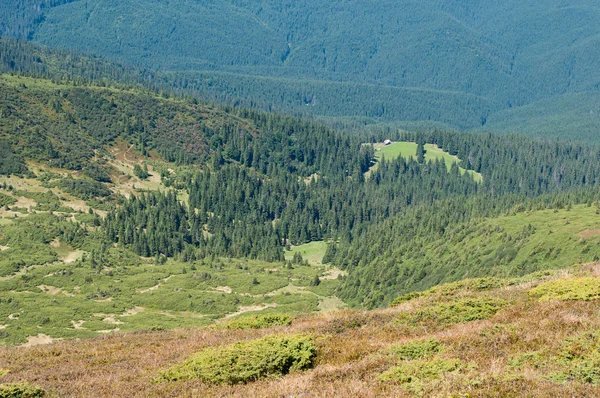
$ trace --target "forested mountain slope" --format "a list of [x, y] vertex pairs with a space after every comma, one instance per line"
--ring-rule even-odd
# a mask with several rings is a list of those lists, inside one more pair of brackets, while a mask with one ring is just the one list
[[143, 0], [132, 2], [75, 0], [71, 2], [6, 2], [1, 11], [5, 34], [22, 37], [56, 47], [70, 48], [103, 55], [130, 64], [170, 71], [184, 72], [188, 83], [222, 100], [250, 99], [257, 105], [290, 112], [335, 116], [372, 116], [391, 120], [438, 121], [454, 127], [527, 132], [530, 125], [518, 122], [523, 116], [534, 119], [539, 113], [536, 107], [521, 107], [551, 98], [564, 110], [554, 124], [538, 127], [536, 134], [591, 140], [600, 122], [592, 99], [599, 85], [597, 41], [600, 13], [596, 3], [589, 0], [580, 0], [566, 4], [558, 0], [539, 2], [512, 0], [508, 3], [459, 1], [389, 2], [375, 4], [362, 0], [341, 4], [330, 1], [289, 2], [220, 0], [213, 2], [189, 2], [177, 0], [166, 3]]
[[427, 207], [416, 208], [365, 230], [350, 243], [344, 242], [329, 247], [324, 261], [340, 266], [349, 273], [339, 290], [340, 297], [352, 304], [373, 307], [388, 304], [400, 294], [429, 288], [438, 284], [468, 278], [493, 276], [498, 277], [520, 276], [546, 269], [563, 268], [565, 263], [584, 264], [598, 261], [600, 254], [598, 248], [600, 216], [598, 189], [558, 195], [544, 196], [529, 201], [510, 197], [488, 203], [476, 199], [468, 201], [446, 200]]

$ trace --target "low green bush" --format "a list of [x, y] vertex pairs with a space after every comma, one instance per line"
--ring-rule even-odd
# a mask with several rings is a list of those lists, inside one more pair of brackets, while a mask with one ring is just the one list
[[480, 320], [488, 319], [495, 315], [499, 310], [506, 306], [506, 301], [499, 298], [478, 296], [471, 296], [452, 301], [433, 305], [406, 313], [400, 315], [396, 322], [404, 324], [417, 324], [423, 322], [432, 322], [441, 325], [450, 325]]
[[182, 363], [174, 366], [167, 370], [159, 377], [158, 381], [173, 381], [195, 379], [199, 379], [207, 383], [218, 384], [235, 384], [246, 383], [269, 377], [279, 377], [295, 371], [311, 368], [316, 356], [316, 348], [312, 336], [308, 335], [285, 336], [281, 335], [275, 335], [256, 340], [238, 343], [226, 346], [206, 348]]
[[390, 347], [389, 352], [393, 354], [398, 359], [406, 361], [428, 358], [440, 352], [443, 347], [440, 343], [433, 339], [428, 339], [426, 340], [420, 340], [412, 341]]
[[551, 374], [549, 378], [554, 381], [564, 382], [565, 381], [577, 381], [583, 383], [588, 383], [596, 385], [600, 385], [600, 332], [588, 332], [578, 336], [567, 339], [563, 342], [560, 353], [554, 360], [555, 364], [559, 365], [563, 370]]
[[600, 278], [588, 277], [583, 278], [561, 279], [544, 283], [530, 290], [529, 293], [531, 296], [540, 300], [593, 300], [600, 299]]
[[0, 207], [9, 206], [15, 205], [14, 204], [18, 201], [14, 197], [6, 195], [7, 194], [0, 193]]
[[46, 392], [42, 388], [35, 386], [30, 385], [26, 383], [16, 383], [12, 384], [0, 384], [0, 398], [42, 398], [46, 396]]
[[499, 288], [506, 285], [508, 281], [497, 278], [493, 278], [484, 278], [468, 279], [436, 286], [430, 289], [425, 291], [408, 293], [395, 299], [390, 305], [395, 306], [421, 297], [436, 296], [452, 296], [460, 292], [468, 291], [475, 292], [479, 292]]
[[422, 393], [426, 385], [446, 377], [451, 373], [457, 374], [469, 370], [471, 366], [462, 362], [457, 359], [451, 359], [435, 358], [429, 361], [425, 360], [420, 360], [408, 362], [393, 367], [379, 376], [378, 379], [383, 382], [391, 382], [401, 384], [408, 390], [414, 393]]
[[238, 318], [217, 326], [220, 327], [230, 329], [238, 329], [242, 330], [249, 329], [262, 329], [277, 326], [287, 326], [292, 323], [292, 319], [289, 315], [283, 314], [266, 314], [268, 315], [249, 316]]

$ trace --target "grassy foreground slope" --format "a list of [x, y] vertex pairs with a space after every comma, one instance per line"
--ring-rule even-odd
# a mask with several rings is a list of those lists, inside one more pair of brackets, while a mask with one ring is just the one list
[[[562, 271], [539, 273], [516, 279], [474, 279], [441, 286], [418, 294], [401, 297], [388, 309], [369, 311], [348, 310], [322, 315], [306, 315], [295, 318], [289, 326], [270, 327], [264, 318], [256, 323], [267, 327], [262, 329], [206, 328], [119, 334], [88, 340], [60, 342], [45, 346], [0, 349], [0, 383], [30, 383], [60, 396], [253, 396], [270, 397], [293, 396], [459, 396], [482, 397], [526, 396], [598, 396], [600, 379], [597, 375], [600, 320], [597, 309], [600, 292], [600, 269], [598, 262]], [[230, 374], [231, 366], [246, 373]], [[234, 384], [241, 376], [248, 383]], [[270, 368], [270, 376], [261, 372]], [[270, 351], [278, 346], [279, 354]], [[234, 361], [225, 363], [223, 357]], [[279, 362], [278, 357], [290, 362]]]

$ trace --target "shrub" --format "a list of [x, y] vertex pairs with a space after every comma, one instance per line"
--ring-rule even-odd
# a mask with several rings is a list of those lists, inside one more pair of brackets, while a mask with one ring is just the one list
[[530, 290], [528, 294], [541, 300], [593, 300], [600, 299], [600, 278], [588, 277], [583, 278], [561, 279], [544, 283]]
[[401, 360], [410, 361], [420, 359], [428, 358], [440, 352], [443, 348], [440, 343], [433, 339], [429, 339], [427, 340], [420, 340], [412, 341], [402, 344], [392, 346], [389, 350], [394, 356]]
[[139, 164], [135, 164], [134, 167], [134, 173], [139, 179], [144, 180], [148, 178], [149, 176], [147, 165], [145, 163], [143, 169]]
[[93, 198], [110, 196], [111, 192], [105, 185], [99, 182], [95, 181], [65, 179], [64, 179], [58, 183], [58, 187], [70, 194], [84, 200], [89, 200]]
[[0, 398], [41, 398], [46, 396], [46, 392], [41, 388], [36, 386], [32, 386], [26, 383], [18, 383], [16, 384], [4, 384], [0, 385]]
[[600, 332], [588, 332], [576, 337], [567, 339], [563, 342], [561, 351], [554, 361], [565, 370], [551, 374], [549, 379], [562, 382], [567, 381], [578, 381], [582, 383], [588, 383], [596, 385], [600, 385]]
[[221, 384], [225, 383], [232, 384], [246, 383], [269, 377], [279, 377], [295, 371], [311, 368], [316, 355], [316, 349], [312, 336], [305, 335], [287, 336], [275, 335], [252, 341], [242, 342], [226, 346], [207, 348], [180, 364], [174, 366], [163, 373], [158, 381], [171, 381], [195, 379], [200, 379], [206, 383]]
[[343, 312], [345, 313], [340, 313], [328, 321], [327, 325], [322, 329], [322, 332], [327, 333], [331, 333], [340, 334], [348, 331], [349, 330], [358, 329], [370, 322], [369, 314], [362, 312]]
[[13, 197], [9, 196], [2, 193], [0, 193], [0, 207], [10, 206], [14, 205], [17, 201], [18, 200]]
[[393, 367], [379, 376], [378, 379], [384, 382], [393, 382], [405, 385], [407, 389], [413, 392], [422, 392], [426, 384], [445, 378], [449, 373], [460, 373], [472, 367], [456, 359], [448, 359], [436, 358], [429, 361], [421, 360], [409, 362]]
[[508, 283], [504, 280], [496, 278], [478, 278], [474, 279], [468, 279], [436, 286], [428, 290], [420, 292], [413, 292], [396, 298], [391, 304], [392, 307], [417, 298], [431, 296], [452, 296], [460, 292], [468, 291], [475, 292], [479, 292], [494, 289], [504, 286]]
[[292, 319], [289, 315], [283, 314], [269, 314], [265, 315], [246, 317], [235, 319], [223, 324], [217, 326], [229, 329], [238, 329], [242, 330], [249, 329], [261, 329], [276, 326], [286, 326], [291, 325]]
[[414, 311], [403, 314], [398, 318], [398, 322], [402, 323], [415, 324], [422, 322], [434, 322], [441, 325], [449, 325], [480, 320], [489, 319], [507, 304], [501, 298], [472, 296], [462, 298], [448, 303], [437, 304], [424, 308], [420, 308]]

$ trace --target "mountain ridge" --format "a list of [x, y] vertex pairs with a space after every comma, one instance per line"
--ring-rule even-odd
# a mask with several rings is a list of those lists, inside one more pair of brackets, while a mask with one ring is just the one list
[[[49, 3], [40, 10], [44, 18], [31, 23], [32, 40], [55, 47], [64, 47], [103, 55], [128, 64], [186, 74], [207, 92], [214, 93], [220, 101], [239, 98], [281, 111], [319, 116], [371, 116], [386, 120], [443, 122], [462, 129], [504, 129], [502, 123], [527, 134], [527, 126], [512, 121], [511, 109], [534, 120], [537, 110], [523, 106], [551, 98], [560, 103], [562, 96], [579, 93], [583, 102], [575, 104], [565, 97], [565, 105], [580, 107], [599, 89], [600, 77], [593, 65], [597, 57], [598, 23], [599, 14], [593, 2], [582, 0], [568, 6], [557, 0], [548, 1], [544, 10], [532, 3], [512, 1], [510, 5], [431, 1], [427, 4], [407, 3], [382, 4], [374, 8], [361, 0], [343, 5], [310, 1], [303, 5], [266, 1], [255, 3], [222, 0], [209, 3], [183, 3], [179, 0], [161, 5], [141, 1], [135, 4], [104, 0], [91, 4], [81, 1]], [[385, 86], [459, 92], [464, 95], [486, 96], [490, 101], [471, 105], [476, 116], [466, 118], [461, 109], [469, 100], [465, 96], [454, 105], [452, 97], [439, 99], [410, 94], [399, 100], [387, 94]], [[593, 142], [598, 122], [588, 122], [568, 113], [568, 122], [554, 127], [548, 126], [533, 133], [565, 137], [577, 130], [585, 131], [580, 135]], [[333, 86], [333, 81], [355, 86], [354, 91], [361, 93], [341, 101], [349, 92]], [[274, 86], [266, 93], [260, 93], [261, 76], [273, 79]], [[324, 98], [318, 107], [306, 107], [313, 97]], [[213, 79], [222, 81], [217, 89], [211, 88], [210, 77], [214, 72]], [[360, 84], [376, 84], [377, 89], [360, 88]], [[148, 14], [135, 14], [134, 9], [148, 9]], [[500, 124], [485, 124], [494, 118], [502, 120]], [[315, 79], [326, 86], [316, 87], [311, 81]], [[418, 113], [407, 111], [414, 107], [422, 109]], [[15, 18], [5, 12], [8, 23]], [[371, 101], [381, 105], [376, 111]]]

